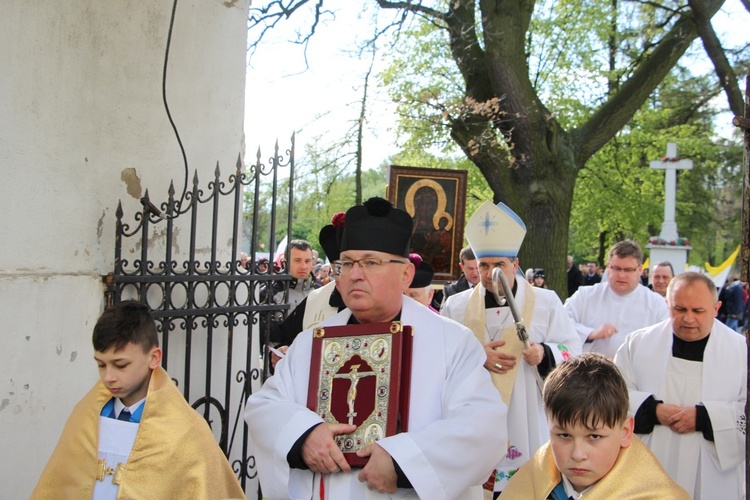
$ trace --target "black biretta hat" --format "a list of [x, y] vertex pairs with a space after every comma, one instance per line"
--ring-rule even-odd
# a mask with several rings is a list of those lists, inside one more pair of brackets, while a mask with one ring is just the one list
[[415, 273], [409, 288], [423, 288], [429, 286], [432, 282], [434, 271], [432, 267], [425, 261], [423, 261], [420, 255], [415, 253], [409, 254], [409, 259], [415, 267]]
[[353, 250], [365, 250], [378, 251], [405, 257], [409, 257], [410, 240], [413, 224], [411, 216], [406, 212], [396, 208], [387, 200], [376, 196], [365, 201], [363, 205], [354, 206], [346, 212], [346, 221], [342, 237], [340, 251]]
[[319, 233], [319, 242], [329, 261], [332, 262], [340, 259], [340, 251], [341, 241], [343, 233], [345, 221], [345, 214], [342, 212], [337, 212], [332, 218], [332, 224], [327, 225], [322, 228]]

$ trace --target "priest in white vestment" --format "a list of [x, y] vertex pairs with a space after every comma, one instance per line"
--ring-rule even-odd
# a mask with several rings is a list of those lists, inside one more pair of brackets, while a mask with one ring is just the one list
[[608, 254], [606, 281], [590, 286], [582, 286], [572, 296], [567, 299], [564, 306], [584, 344], [582, 349], [586, 352], [598, 352], [611, 359], [624, 340], [628, 333], [654, 324], [668, 318], [667, 307], [663, 297], [640, 284], [640, 278], [643, 260], [642, 250], [638, 244], [630, 239], [614, 244]]
[[[525, 225], [511, 209], [502, 203], [495, 205], [487, 200], [476, 212], [466, 225], [467, 238], [477, 259], [480, 272], [480, 285], [449, 297], [440, 313], [469, 327], [485, 348], [486, 357], [483, 363], [508, 407], [508, 439], [506, 456], [496, 467], [494, 476], [485, 487], [497, 495], [502, 491], [512, 475], [550, 438], [540, 388], [537, 381], [542, 379], [556, 366], [566, 360], [581, 353], [581, 341], [555, 291], [534, 287], [524, 280], [517, 280], [518, 261], [517, 256], [526, 232]], [[499, 306], [492, 292], [492, 272], [495, 267], [499, 267], [507, 279], [529, 335], [531, 347], [525, 350], [517, 335], [514, 320], [505, 300]], [[498, 294], [505, 295], [501, 287]]]
[[347, 211], [339, 258], [334, 264], [338, 288], [347, 306], [341, 313], [324, 321], [321, 326], [384, 322], [397, 319], [414, 328], [411, 386], [408, 430], [379, 440], [357, 453], [369, 460], [363, 469], [351, 469], [334, 440], [335, 435], [353, 432], [355, 425], [327, 423], [307, 406], [312, 346], [312, 333], [309, 329], [298, 336], [263, 387], [248, 399], [245, 414], [263, 493], [265, 498], [329, 498], [333, 499], [410, 498], [482, 499], [481, 485], [505, 452], [507, 411], [482, 364], [485, 356], [482, 347], [467, 328], [435, 314], [403, 294], [412, 281], [415, 266], [408, 260], [412, 220], [406, 212], [393, 208], [386, 200], [375, 198]]
[[747, 369], [746, 339], [714, 319], [720, 306], [713, 281], [699, 273], [683, 273], [672, 279], [667, 291], [671, 319], [630, 334], [615, 356], [615, 362], [620, 369], [629, 387], [631, 412], [635, 417], [635, 429], [672, 477], [696, 499], [730, 499], [744, 498], [745, 458], [745, 412]]

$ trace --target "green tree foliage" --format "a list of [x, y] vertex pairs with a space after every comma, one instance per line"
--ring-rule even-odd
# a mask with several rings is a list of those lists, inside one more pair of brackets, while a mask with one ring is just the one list
[[663, 218], [664, 198], [664, 172], [650, 169], [649, 162], [664, 157], [666, 142], [677, 142], [679, 157], [693, 159], [693, 170], [678, 172], [677, 219], [680, 234], [691, 242], [690, 263], [700, 266], [707, 261], [713, 264], [723, 261], [736, 247], [740, 238], [740, 170], [742, 150], [738, 143], [719, 138], [714, 133], [715, 112], [705, 104], [712, 91], [710, 83], [706, 78], [692, 78], [685, 74], [678, 77], [668, 77], [649, 101], [622, 131], [589, 161], [578, 177], [571, 216], [570, 248], [577, 261], [596, 261], [604, 265], [608, 246], [621, 239], [632, 238], [644, 245], [651, 236], [658, 236]]
[[[410, 19], [425, 22], [413, 24], [417, 37], [434, 37], [432, 56], [405, 62], [393, 75], [406, 74], [400, 84], [399, 104], [403, 102], [411, 127], [423, 118], [432, 131], [422, 131], [422, 139], [434, 142], [447, 130], [452, 141], [481, 172], [493, 194], [494, 201], [504, 201], [523, 218], [529, 229], [520, 257], [523, 263], [548, 269], [549, 284], [561, 293], [565, 288], [565, 263], [574, 190], [580, 172], [633, 118], [699, 36], [721, 80], [712, 87], [725, 89], [731, 107], [736, 107], [738, 87], [727, 84], [737, 80], [720, 44], [717, 51], [710, 19], [722, 5], [724, 0], [690, 0], [688, 6], [669, 0], [642, 2], [579, 0], [473, 0], [396, 1], [374, 0], [383, 11], [395, 13], [403, 35]], [[251, 28], [264, 28], [307, 5], [320, 14], [324, 0], [270, 1], [251, 11]], [[412, 47], [421, 48], [412, 36], [401, 36], [395, 41], [398, 53], [411, 55]], [[616, 168], [621, 163], [602, 160], [601, 164]]]
[[[356, 203], [356, 193], [357, 175], [351, 164], [340, 153], [340, 144], [329, 144], [315, 140], [315, 145], [308, 145], [302, 154], [297, 154], [294, 182], [294, 209], [291, 235], [293, 239], [305, 239], [325, 258], [324, 253], [318, 242], [319, 229], [329, 223], [336, 212], [345, 211]], [[257, 214], [258, 220], [256, 237], [258, 243], [257, 252], [269, 252], [271, 237], [270, 233], [272, 205], [276, 208], [275, 241], [277, 245], [287, 234], [289, 211], [288, 195], [289, 183], [289, 169], [281, 169], [277, 187], [276, 203], [273, 202], [273, 184], [271, 175], [262, 176], [259, 188], [257, 211], [254, 202], [254, 183], [247, 187], [244, 193], [243, 228], [245, 241], [252, 242], [253, 230], [253, 216]], [[387, 165], [364, 170], [361, 175], [361, 186], [364, 199], [374, 196], [385, 196]], [[349, 160], [354, 156], [348, 155]]]
[[[310, 145], [305, 148], [305, 154], [301, 156], [295, 188], [295, 198], [294, 233], [306, 231], [304, 238], [323, 254], [318, 242], [319, 229], [331, 222], [331, 218], [335, 213], [346, 210], [356, 204], [357, 182], [357, 171], [339, 155], [340, 144], [323, 144], [314, 140], [314, 145]], [[361, 175], [361, 188], [363, 200], [375, 196], [385, 196], [386, 182], [386, 166], [362, 170]]]
[[[716, 197], [710, 179], [725, 176], [733, 164], [719, 161], [730, 150], [739, 151], [737, 144], [726, 144], [713, 136], [714, 112], [708, 102], [722, 89], [711, 78], [697, 76], [678, 66], [668, 75], [633, 119], [585, 162], [576, 161], [576, 188], [570, 214], [570, 248], [575, 256], [603, 262], [606, 249], [617, 240], [629, 237], [645, 244], [649, 236], [659, 233], [663, 212], [663, 173], [649, 169], [649, 161], [663, 157], [666, 143], [677, 140], [681, 155], [691, 154], [696, 166], [693, 171], [682, 173], [678, 221], [692, 241], [694, 232], [711, 227], [740, 227], [718, 213], [709, 201]], [[580, 131], [605, 104], [632, 78], [649, 51], [642, 48], [655, 46], [671, 19], [657, 4], [581, 2], [577, 1], [537, 1], [525, 44], [531, 84], [550, 111], [547, 122], [556, 120], [564, 137], [567, 130]], [[456, 121], [465, 113], [505, 118], [503, 100], [494, 98], [481, 103], [465, 97], [459, 65], [450, 65], [446, 30], [437, 23], [425, 21], [404, 34], [410, 50], [403, 50], [404, 41], [393, 54], [394, 62], [381, 77], [399, 106], [404, 149], [418, 151], [428, 147], [448, 155], [458, 142], [447, 140], [455, 131]], [[510, 149], [515, 144], [498, 134], [500, 127], [493, 123], [467, 142], [468, 158], [481, 154], [483, 148], [492, 146], [511, 163], [519, 160]], [[549, 217], [536, 224], [525, 215], [531, 232], [542, 230], [543, 242], [529, 234], [521, 261], [535, 266], [547, 266], [542, 255], [550, 246], [549, 234], [555, 231], [543, 229]], [[519, 200], [522, 206], [535, 199], [544, 205], [555, 189], [532, 174], [525, 176], [527, 200]], [[713, 252], [704, 246], [705, 238], [698, 238], [690, 261], [699, 263]], [[564, 170], [551, 178], [564, 183]], [[525, 168], [516, 163], [512, 166], [519, 171]]]

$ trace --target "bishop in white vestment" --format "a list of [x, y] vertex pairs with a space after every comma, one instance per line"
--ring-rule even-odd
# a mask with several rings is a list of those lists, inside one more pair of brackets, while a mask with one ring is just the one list
[[636, 421], [635, 429], [672, 477], [696, 499], [717, 499], [744, 498], [745, 450], [745, 413], [747, 366], [747, 352], [745, 339], [715, 319], [720, 303], [716, 298], [716, 290], [711, 280], [698, 273], [684, 273], [674, 278], [667, 290], [671, 319], [629, 334], [614, 360], [629, 386], [631, 411]]
[[[551, 290], [533, 287], [522, 279], [516, 279], [518, 264], [517, 254], [525, 234], [525, 226], [511, 209], [502, 204], [496, 206], [490, 202], [485, 202], [467, 223], [467, 238], [478, 260], [480, 283], [472, 289], [450, 296], [440, 314], [455, 320], [471, 329], [479, 341], [485, 346], [486, 358], [483, 362], [508, 407], [508, 443], [505, 457], [496, 467], [492, 491], [501, 492], [511, 477], [550, 437], [538, 382], [560, 363], [581, 353], [581, 341], [556, 293]], [[492, 271], [497, 266], [503, 271], [514, 294], [516, 305], [523, 318], [532, 347], [525, 351], [518, 337], [510, 309], [504, 299], [502, 306], [497, 303], [492, 292]]]

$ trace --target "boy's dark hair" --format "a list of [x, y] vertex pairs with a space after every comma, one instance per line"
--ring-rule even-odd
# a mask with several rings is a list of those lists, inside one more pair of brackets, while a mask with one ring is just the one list
[[92, 340], [95, 351], [104, 352], [114, 346], [115, 351], [122, 349], [129, 343], [137, 344], [147, 353], [154, 347], [158, 347], [159, 343], [155, 323], [150, 313], [150, 309], [147, 305], [134, 300], [127, 300], [118, 303], [104, 311], [94, 327]]
[[616, 365], [598, 353], [585, 353], [563, 363], [553, 370], [547, 378], [543, 390], [543, 399], [546, 411], [563, 427], [573, 426], [579, 423], [592, 430], [602, 424], [614, 428], [621, 424], [627, 417], [629, 406], [628, 388]]

